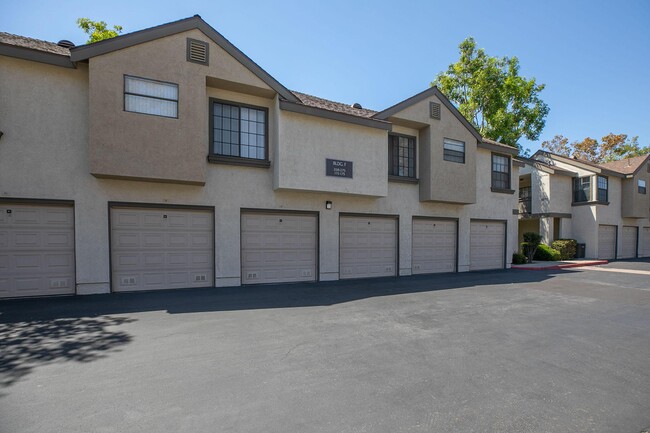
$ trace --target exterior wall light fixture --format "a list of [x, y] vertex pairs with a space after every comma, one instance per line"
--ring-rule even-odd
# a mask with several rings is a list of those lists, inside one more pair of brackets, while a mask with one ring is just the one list
[[326, 201], [325, 206], [325, 207], [327, 210], [331, 210], [332, 208], [332, 201]]

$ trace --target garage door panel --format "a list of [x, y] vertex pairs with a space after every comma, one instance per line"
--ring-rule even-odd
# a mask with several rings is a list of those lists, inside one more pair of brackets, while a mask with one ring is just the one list
[[614, 259], [616, 255], [616, 249], [617, 227], [609, 225], [599, 225], [598, 234], [598, 259]]
[[638, 228], [634, 226], [623, 226], [622, 231], [622, 247], [620, 255], [619, 253], [619, 258], [636, 258], [637, 241], [638, 233]]
[[11, 207], [13, 224], [17, 227], [26, 226], [31, 226], [42, 225], [43, 215], [47, 210], [41, 208], [35, 207]]
[[457, 224], [455, 220], [424, 219], [418, 218], [414, 218], [412, 226], [412, 273], [417, 274], [451, 272], [456, 271], [456, 254]]
[[[143, 263], [144, 267], [159, 266], [163, 266], [166, 264], [165, 259], [165, 254], [161, 253], [147, 253], [142, 255]], [[140, 264], [140, 256], [136, 255], [135, 256], [136, 259], [133, 264], [136, 266]]]
[[479, 270], [502, 269], [505, 267], [504, 257], [505, 255], [505, 246], [506, 224], [500, 221], [470, 221], [470, 271]]
[[340, 216], [340, 278], [358, 278], [392, 276], [397, 274], [397, 218], [373, 216]]
[[650, 227], [643, 227], [641, 233], [640, 248], [640, 253], [641, 257], [650, 257]]
[[249, 284], [312, 281], [316, 280], [317, 274], [318, 223], [316, 214], [265, 213], [243, 212], [241, 219], [241, 240], [242, 284]]
[[146, 209], [113, 207], [111, 211], [111, 235], [112, 283], [114, 291], [152, 290], [212, 286], [214, 280], [213, 269], [214, 265], [212, 212], [208, 210], [186, 209]]
[[35, 204], [3, 204], [0, 208], [0, 272], [2, 276], [0, 283], [0, 297], [38, 296], [64, 294], [73, 294], [75, 289], [74, 230], [74, 210], [72, 206], [62, 205]]
[[42, 233], [38, 232], [16, 232], [14, 235], [12, 244], [17, 248], [24, 248], [28, 249], [35, 248], [40, 248], [42, 245]]

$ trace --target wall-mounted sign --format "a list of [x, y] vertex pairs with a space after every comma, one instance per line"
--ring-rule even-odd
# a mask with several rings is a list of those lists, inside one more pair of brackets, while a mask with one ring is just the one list
[[338, 160], [332, 159], [326, 159], [326, 175], [329, 176], [353, 178], [353, 162], [349, 161]]

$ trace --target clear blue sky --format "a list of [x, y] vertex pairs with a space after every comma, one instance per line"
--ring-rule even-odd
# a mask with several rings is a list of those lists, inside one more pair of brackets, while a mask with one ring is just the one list
[[[198, 14], [239, 48], [288, 88], [346, 103], [358, 102], [368, 108], [383, 109], [427, 88], [436, 74], [458, 59], [458, 43], [471, 34], [489, 55], [519, 57], [523, 76], [534, 77], [547, 86], [541, 95], [551, 109], [541, 140], [562, 134], [571, 139], [598, 138], [610, 132], [638, 135], [641, 146], [650, 144], [650, 0], [539, 0], [353, 1], [263, 1], [251, 0], [169, 1], [144, 2], [119, 0], [101, 1], [41, 1], [23, 0], [5, 5], [0, 16], [0, 30], [51, 41], [68, 39], [80, 45], [87, 38], [74, 24], [78, 16], [123, 25], [126, 33]], [[536, 150], [539, 144], [523, 141], [524, 146]]]

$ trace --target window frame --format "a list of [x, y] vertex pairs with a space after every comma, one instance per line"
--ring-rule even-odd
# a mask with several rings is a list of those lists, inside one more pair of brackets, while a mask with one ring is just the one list
[[[592, 187], [592, 176], [583, 176], [581, 177], [575, 177], [573, 181], [573, 203], [587, 203], [592, 201], [591, 195]], [[585, 200], [578, 200], [577, 194], [581, 192], [585, 193], [584, 188], [585, 183], [584, 180], [588, 180], [589, 187], [585, 195]]]
[[[417, 137], [398, 133], [388, 133], [388, 177], [399, 180], [417, 180]], [[401, 175], [393, 173], [392, 169], [393, 167], [393, 154], [392, 150], [394, 145], [393, 138], [396, 138], [398, 141], [397, 145], [399, 150], [399, 138], [403, 138], [409, 140], [409, 148], [412, 141], [413, 147], [413, 157], [412, 161], [413, 165], [413, 176], [407, 175]], [[411, 168], [409, 163], [408, 169], [410, 173]], [[410, 164], [410, 157], [407, 157]], [[399, 152], [398, 154], [398, 162], [399, 160]], [[398, 164], [398, 170], [399, 168], [399, 162]]]
[[[596, 180], [596, 197], [598, 202], [601, 203], [608, 203], [608, 185], [609, 187], [608, 177], [606, 176], [601, 175], [597, 175]], [[601, 179], [605, 180], [605, 184], [606, 188], [601, 188], [600, 183]], [[605, 195], [604, 199], [605, 200], [601, 199], [601, 191], [605, 191]]]
[[[647, 194], [647, 182], [643, 179], [638, 179], [637, 182], [637, 190], [639, 194]], [[641, 187], [641, 183], [642, 181], [644, 185], [642, 186]]]
[[[240, 102], [215, 98], [209, 98], [209, 130], [208, 153], [208, 161], [214, 163], [221, 163], [237, 165], [243, 165], [265, 167], [270, 167], [269, 150], [269, 108]], [[219, 154], [214, 152], [214, 103], [224, 104], [241, 108], [248, 108], [263, 111], [265, 116], [264, 135], [264, 159], [260, 159], [247, 157]], [[240, 123], [238, 132], [241, 133], [241, 114], [238, 119]]]
[[[492, 191], [512, 191], [512, 160], [510, 155], [508, 155], [497, 153], [491, 153], [491, 187]], [[495, 171], [494, 167], [495, 161], [495, 157], [506, 158], [508, 171], [506, 172], [499, 171]], [[495, 185], [495, 173], [499, 173], [502, 174], [507, 173], [507, 187], [505, 188]]]
[[[130, 113], [140, 114], [171, 119], [179, 119], [180, 97], [180, 86], [176, 83], [154, 79], [133, 75], [127, 74], [123, 74], [123, 111]], [[151, 99], [175, 102], [176, 104], [176, 116], [168, 116], [138, 111], [128, 110], [126, 106], [127, 95], [137, 96]], [[127, 78], [132, 78], [163, 84], [175, 86], [177, 91], [177, 98], [176, 100], [128, 92], [126, 90]]]
[[[453, 138], [443, 137], [443, 160], [449, 162], [461, 164], [466, 164], [466, 157], [467, 147], [465, 142], [460, 140], [452, 139]], [[462, 161], [458, 161], [453, 159], [448, 159], [448, 156], [454, 158], [452, 157], [457, 157], [456, 153], [462, 153], [459, 151], [451, 149], [447, 149], [445, 146], [447, 142], [451, 142], [448, 144], [453, 144], [453, 145], [462, 143], [463, 147], [462, 157]], [[455, 152], [448, 155], [446, 151]]]

